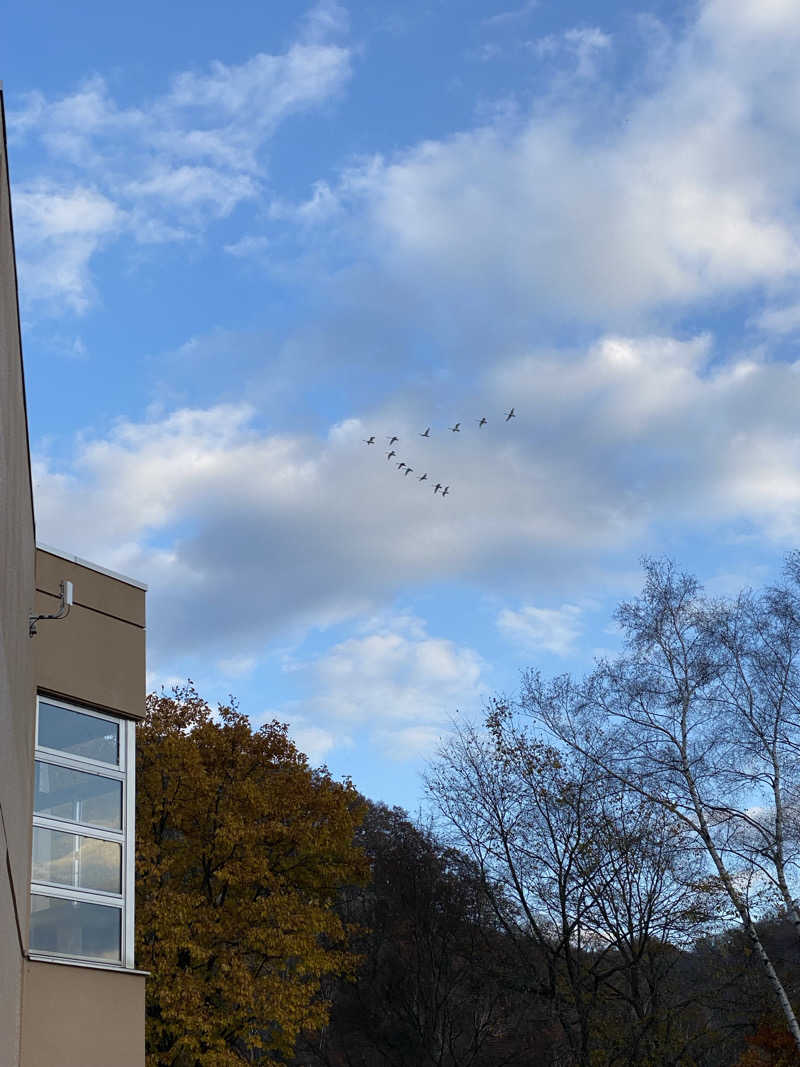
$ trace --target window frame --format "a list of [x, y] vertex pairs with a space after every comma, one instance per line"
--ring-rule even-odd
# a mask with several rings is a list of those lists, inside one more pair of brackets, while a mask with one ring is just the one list
[[[71, 900], [117, 908], [120, 912], [120, 959], [114, 959], [49, 950], [31, 949], [28, 955], [32, 958], [108, 967], [114, 969], [134, 969], [135, 811], [135, 721], [71, 701], [66, 701], [43, 692], [36, 695], [34, 769], [37, 762], [119, 781], [122, 785], [120, 830], [116, 830], [87, 823], [33, 813], [33, 827], [117, 843], [121, 846], [121, 892], [78, 888], [34, 878], [31, 868], [31, 895]], [[68, 753], [39, 745], [40, 702], [112, 723], [119, 729], [118, 760], [116, 764]]]

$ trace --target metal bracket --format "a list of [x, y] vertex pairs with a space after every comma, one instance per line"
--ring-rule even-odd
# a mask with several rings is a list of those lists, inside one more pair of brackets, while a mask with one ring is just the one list
[[72, 581], [67, 580], [62, 580], [60, 584], [60, 593], [61, 603], [58, 612], [51, 614], [30, 615], [29, 620], [29, 636], [32, 637], [37, 634], [37, 623], [40, 621], [64, 619], [68, 614], [73, 603], [73, 594], [74, 590]]

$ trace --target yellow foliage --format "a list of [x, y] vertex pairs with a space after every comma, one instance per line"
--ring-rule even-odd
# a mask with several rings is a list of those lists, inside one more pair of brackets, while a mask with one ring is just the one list
[[147, 1067], [219, 1067], [250, 1062], [276, 1064], [270, 1053], [291, 1055], [299, 1031], [325, 1026], [329, 1006], [320, 991], [326, 977], [351, 973], [357, 960], [348, 947], [348, 933], [332, 908], [340, 886], [364, 883], [368, 872], [366, 859], [354, 844], [354, 832], [365, 812], [354, 787], [334, 781], [325, 770], [312, 770], [288, 738], [285, 726], [273, 721], [254, 731], [235, 706], [212, 710], [190, 684], [168, 696], [149, 696], [146, 717], [138, 732], [137, 779], [137, 966], [152, 972], [147, 984]]

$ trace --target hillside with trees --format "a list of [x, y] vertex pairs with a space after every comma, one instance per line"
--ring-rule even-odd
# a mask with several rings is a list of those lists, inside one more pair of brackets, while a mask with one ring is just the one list
[[698, 582], [666, 560], [646, 560], [643, 593], [617, 610], [626, 648], [581, 679], [525, 673], [518, 697], [490, 700], [483, 722], [455, 727], [428, 768], [427, 789], [433, 814], [425, 825], [310, 767], [277, 722], [255, 731], [235, 708], [210, 709], [191, 688], [151, 699], [139, 754], [139, 965], [152, 971], [147, 1000], [149, 1064], [293, 1064], [297, 1067], [680, 1067], [785, 1067], [800, 1063], [800, 917], [797, 900], [800, 764], [800, 556], [792, 555], [781, 585], [731, 598], [706, 598]]

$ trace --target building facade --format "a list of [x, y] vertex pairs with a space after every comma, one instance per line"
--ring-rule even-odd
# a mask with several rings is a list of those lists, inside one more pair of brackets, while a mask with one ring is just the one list
[[49, 547], [36, 546], [3, 99], [0, 85], [1, 148], [0, 176], [0, 1067], [144, 1067], [144, 974], [136, 970], [133, 951], [134, 899], [135, 723], [145, 712], [145, 586]]

